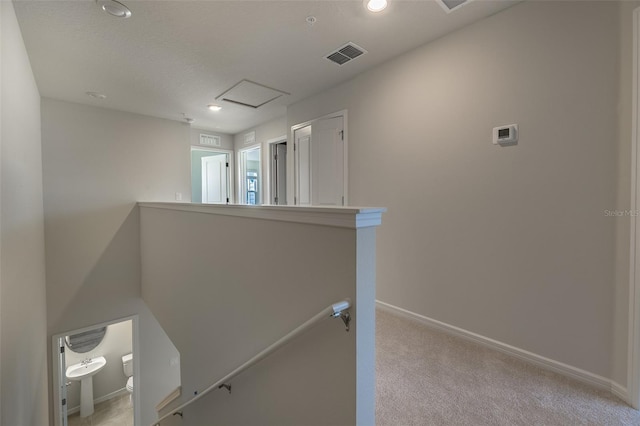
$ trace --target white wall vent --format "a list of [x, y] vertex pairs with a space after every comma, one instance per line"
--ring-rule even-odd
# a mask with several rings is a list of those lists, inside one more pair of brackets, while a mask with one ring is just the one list
[[220, 136], [204, 134], [200, 134], [200, 145], [203, 145], [219, 147], [221, 146], [221, 140]]
[[342, 65], [368, 52], [361, 47], [351, 42], [350, 42], [332, 52], [327, 55], [325, 58], [339, 65]]
[[244, 144], [247, 145], [255, 143], [256, 139], [256, 136], [255, 131], [254, 131], [244, 134]]
[[439, 5], [446, 11], [444, 12], [450, 13], [468, 3], [473, 0], [436, 0]]

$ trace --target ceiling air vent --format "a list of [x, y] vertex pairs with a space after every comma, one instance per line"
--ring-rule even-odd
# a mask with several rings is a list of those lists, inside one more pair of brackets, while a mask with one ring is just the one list
[[351, 42], [350, 42], [327, 55], [325, 58], [339, 65], [342, 65], [368, 52], [361, 47]]
[[472, 0], [437, 0], [437, 3], [448, 13], [449, 13], [461, 7], [465, 4], [471, 1]]

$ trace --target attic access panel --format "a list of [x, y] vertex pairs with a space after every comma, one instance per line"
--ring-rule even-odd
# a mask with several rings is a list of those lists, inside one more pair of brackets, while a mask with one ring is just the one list
[[448, 13], [449, 13], [459, 8], [470, 1], [472, 0], [437, 0], [438, 4]]
[[249, 80], [243, 79], [229, 89], [224, 92], [215, 99], [221, 100], [257, 109], [262, 106], [279, 98], [284, 95], [289, 95], [289, 93], [260, 84]]

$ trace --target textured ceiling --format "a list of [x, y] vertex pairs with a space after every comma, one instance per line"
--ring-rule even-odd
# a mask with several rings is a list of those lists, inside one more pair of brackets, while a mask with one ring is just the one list
[[[122, 0], [133, 12], [131, 19], [117, 19], [101, 11], [93, 0], [59, 1], [16, 0], [14, 4], [41, 96], [177, 120], [183, 119], [182, 113], [195, 119], [194, 126], [233, 134], [284, 114], [287, 105], [345, 81], [370, 68], [429, 41], [504, 9], [515, 2], [476, 0], [448, 15], [434, 0], [392, 1], [386, 11], [378, 15], [367, 12], [360, 1], [194, 1]], [[247, 79], [289, 93], [257, 109], [216, 101], [216, 97], [243, 79]], [[341, 67], [323, 57], [351, 40], [369, 52]], [[108, 99], [100, 100], [86, 96], [87, 91], [105, 93]], [[224, 108], [215, 114], [205, 107], [212, 103], [219, 103]], [[318, 20], [310, 26], [304, 18], [311, 15]]]

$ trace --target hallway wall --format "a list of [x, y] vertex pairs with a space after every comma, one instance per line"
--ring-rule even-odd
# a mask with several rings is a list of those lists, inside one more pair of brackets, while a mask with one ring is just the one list
[[[604, 214], [629, 204], [616, 195], [618, 180], [618, 142], [620, 3], [616, 2], [524, 2], [392, 60], [344, 84], [290, 106], [286, 115], [289, 127], [346, 108], [349, 114], [349, 192], [351, 205], [381, 205], [389, 208], [379, 235], [378, 296], [379, 300], [623, 383], [626, 359], [612, 354], [624, 352], [616, 327], [625, 327], [626, 307], [614, 305], [628, 283], [616, 284], [614, 251], [616, 223], [621, 220]], [[517, 146], [501, 147], [492, 144], [492, 127], [519, 123], [521, 137]], [[614, 309], [621, 310], [624, 320], [614, 320]], [[614, 362], [624, 365], [622, 369], [611, 369]]]
[[43, 198], [40, 114], [40, 97], [20, 31], [12, 3], [4, 0], [0, 4], [0, 72], [1, 78], [0, 134], [0, 382], [0, 425], [43, 425], [48, 423], [47, 382], [45, 271], [43, 213]]
[[177, 122], [43, 98], [42, 103], [44, 203], [47, 260], [47, 298], [48, 332], [49, 336], [138, 314], [140, 344], [138, 358], [140, 385], [141, 424], [149, 424], [156, 418], [155, 405], [180, 384], [179, 354], [140, 297], [140, 245], [138, 200], [173, 201], [176, 192], [181, 192], [187, 201], [190, 193], [189, 172], [189, 126]]

